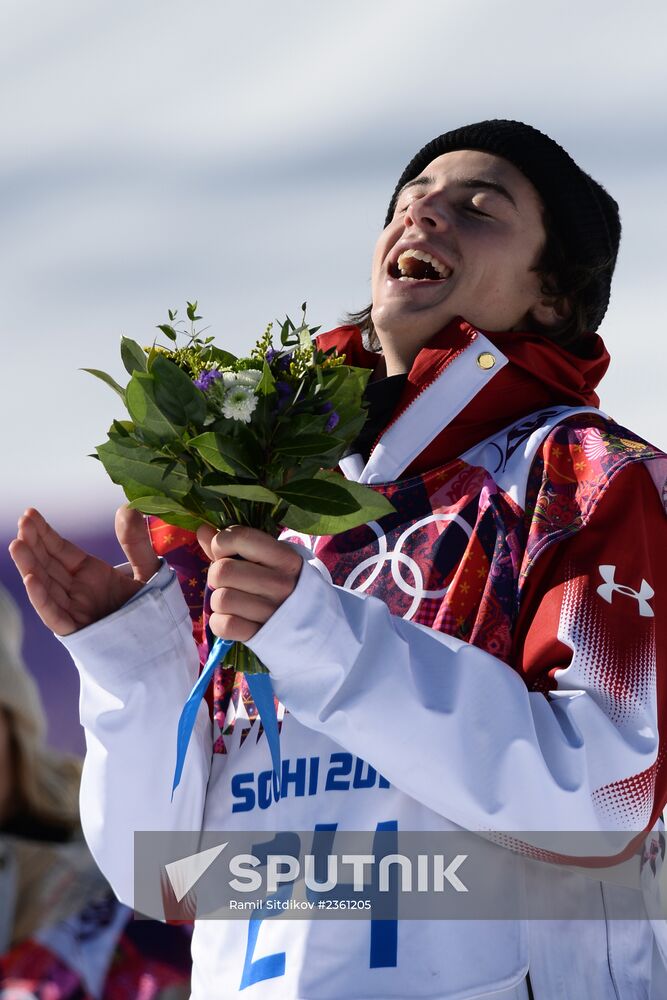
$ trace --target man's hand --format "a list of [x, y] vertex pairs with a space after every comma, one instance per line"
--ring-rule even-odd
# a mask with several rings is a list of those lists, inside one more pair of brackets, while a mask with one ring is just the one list
[[128, 576], [101, 560], [92, 556], [58, 534], [34, 508], [29, 508], [19, 520], [17, 536], [10, 544], [9, 551], [22, 577], [30, 601], [44, 623], [59, 636], [68, 635], [113, 613], [138, 591], [160, 566], [152, 547], [144, 517], [137, 511], [122, 507], [116, 513], [115, 528], [118, 539], [132, 568], [133, 577]]
[[212, 613], [209, 624], [214, 634], [223, 638], [244, 642], [251, 638], [295, 589], [303, 565], [301, 557], [292, 547], [278, 541], [263, 531], [243, 526], [233, 526], [216, 533], [212, 527], [200, 526], [197, 532], [199, 543], [212, 561], [208, 574], [208, 585], [213, 591], [211, 598]]

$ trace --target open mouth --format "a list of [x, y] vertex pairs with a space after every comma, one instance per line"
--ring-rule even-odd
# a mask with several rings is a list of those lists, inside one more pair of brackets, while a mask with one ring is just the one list
[[450, 277], [452, 273], [452, 269], [427, 252], [414, 249], [407, 249], [400, 254], [397, 260], [389, 269], [391, 276], [401, 281], [435, 281], [444, 280]]

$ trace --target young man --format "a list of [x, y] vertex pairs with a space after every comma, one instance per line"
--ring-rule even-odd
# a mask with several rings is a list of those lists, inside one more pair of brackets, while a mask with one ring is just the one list
[[[620, 234], [617, 204], [554, 141], [522, 123], [492, 120], [449, 132], [422, 148], [399, 179], [373, 259], [373, 307], [319, 340], [374, 370], [368, 387], [369, 421], [341, 470], [389, 495], [397, 514], [331, 538], [282, 537], [305, 546], [303, 562], [294, 547], [247, 528], [197, 534], [208, 557], [212, 633], [247, 643], [266, 664], [285, 712], [281, 729], [282, 791], [272, 796], [269, 757], [242, 679], [218, 674], [213, 723], [202, 705], [175, 801], [170, 803], [173, 733], [200, 664], [186, 604], [172, 569], [157, 560], [140, 517], [120, 510], [116, 528], [133, 573], [114, 570], [64, 542], [34, 510], [23, 515], [12, 551], [36, 610], [69, 647], [82, 676], [81, 714], [89, 742], [81, 806], [90, 847], [122, 900], [133, 900], [132, 838], [134, 830], [350, 830], [651, 831], [665, 802], [664, 631], [657, 607], [666, 583], [657, 540], [664, 537], [665, 460], [658, 451], [598, 412], [595, 388], [609, 360], [596, 331], [606, 311]], [[193, 997], [338, 998], [587, 997], [658, 997], [664, 985], [660, 955], [648, 920], [617, 921], [620, 888], [545, 865], [530, 891], [548, 895], [566, 888], [597, 921], [403, 921], [388, 934], [371, 921], [305, 921], [199, 921], [193, 940]], [[199, 589], [193, 538], [157, 526], [152, 537], [191, 593]], [[308, 769], [307, 793], [297, 790], [299, 768]], [[201, 604], [191, 610], [202, 639]]]

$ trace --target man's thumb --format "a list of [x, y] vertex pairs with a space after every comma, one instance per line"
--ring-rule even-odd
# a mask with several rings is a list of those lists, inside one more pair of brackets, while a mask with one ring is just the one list
[[148, 527], [142, 514], [137, 510], [122, 506], [117, 510], [115, 518], [115, 529], [118, 540], [132, 568], [134, 579], [144, 583], [159, 569], [159, 561], [152, 547]]
[[212, 541], [216, 534], [216, 530], [211, 526], [207, 524], [201, 524], [198, 528], [196, 534], [200, 546], [208, 558], [212, 561], [213, 557], [211, 546]]

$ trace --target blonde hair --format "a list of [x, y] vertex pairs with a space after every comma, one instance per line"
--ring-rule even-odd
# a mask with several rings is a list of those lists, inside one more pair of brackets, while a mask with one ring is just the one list
[[62, 829], [63, 834], [72, 835], [78, 831], [80, 822], [78, 800], [82, 761], [74, 755], [58, 751], [46, 745], [46, 719], [37, 685], [24, 663], [21, 652], [23, 631], [19, 609], [7, 591], [0, 586], [0, 709], [4, 711], [9, 726], [13, 773], [12, 777], [11, 820], [16, 818]]

